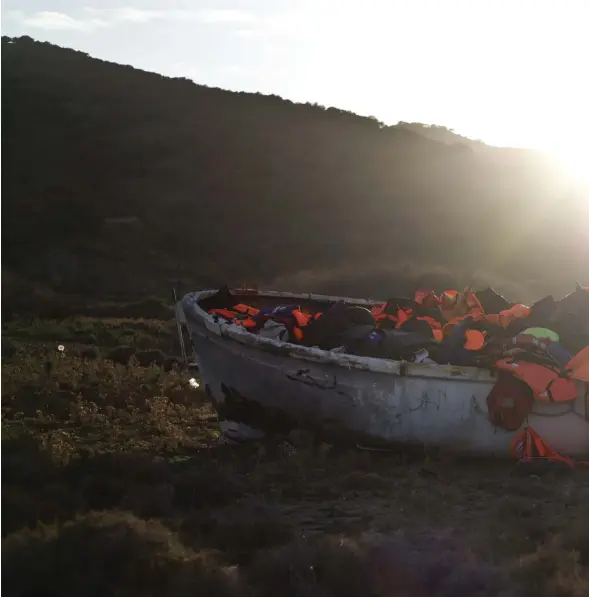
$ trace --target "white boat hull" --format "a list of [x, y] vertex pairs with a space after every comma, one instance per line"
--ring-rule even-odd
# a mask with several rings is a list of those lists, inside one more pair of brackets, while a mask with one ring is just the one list
[[[278, 342], [252, 334], [232, 324], [217, 322], [198, 306], [198, 301], [216, 291], [186, 294], [181, 303], [199, 362], [203, 382], [220, 415], [242, 421], [256, 427], [294, 427], [311, 428], [330, 436], [373, 445], [407, 444], [433, 446], [472, 455], [509, 456], [511, 442], [517, 433], [493, 426], [489, 420], [486, 399], [495, 382], [494, 372], [477, 368], [408, 363], [343, 354]], [[589, 456], [588, 384], [578, 382], [579, 396], [574, 403], [557, 404], [537, 402], [527, 421], [552, 447], [566, 455], [581, 458]], [[341, 298], [266, 292], [260, 295], [282, 297], [286, 303], [293, 299], [342, 300]], [[343, 299], [350, 303], [367, 305], [368, 301]]]

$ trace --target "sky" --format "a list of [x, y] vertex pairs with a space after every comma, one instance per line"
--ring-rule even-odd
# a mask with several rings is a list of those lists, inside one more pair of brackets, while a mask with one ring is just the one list
[[2, 0], [2, 35], [25, 36], [84, 51], [95, 57], [175, 77], [187, 77], [198, 83], [228, 89], [278, 95], [292, 100], [339, 107], [392, 124], [400, 120], [442, 125], [494, 145], [532, 147], [556, 152], [587, 170], [584, 158], [589, 136], [589, 0], [166, 0]]

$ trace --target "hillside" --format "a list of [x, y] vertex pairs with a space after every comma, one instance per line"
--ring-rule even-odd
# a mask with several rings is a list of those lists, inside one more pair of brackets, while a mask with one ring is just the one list
[[[309, 284], [318, 290], [326, 282], [359, 280], [365, 289], [386, 292], [399, 275], [406, 283], [420, 272], [456, 270], [473, 279], [520, 287], [536, 280], [536, 292], [565, 291], [588, 269], [589, 249], [581, 207], [582, 189], [571, 186], [566, 177], [534, 152], [496, 149], [457, 136], [447, 129], [406, 123], [391, 126], [338, 109], [287, 101], [275, 96], [229, 92], [94, 59], [86, 54], [26, 38], [2, 38], [2, 74], [3, 272], [64, 292], [140, 297], [144, 293], [162, 293], [173, 280], [185, 280], [193, 286], [243, 282]], [[376, 277], [376, 285], [361, 281]]]

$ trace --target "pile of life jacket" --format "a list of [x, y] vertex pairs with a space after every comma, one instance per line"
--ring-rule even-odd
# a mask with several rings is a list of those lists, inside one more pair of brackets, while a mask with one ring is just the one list
[[[419, 362], [482, 367], [498, 370], [497, 381], [487, 400], [490, 420], [497, 426], [516, 431], [525, 423], [535, 401], [570, 402], [577, 398], [576, 380], [589, 381], [589, 288], [578, 285], [575, 291], [557, 302], [551, 295], [529, 306], [511, 303], [490, 288], [476, 294], [469, 287], [462, 291], [448, 290], [438, 296], [432, 290], [419, 289], [412, 298], [393, 298], [369, 308], [337, 302], [312, 310], [294, 303], [267, 308], [257, 308], [235, 299], [226, 287], [200, 304], [220, 322], [233, 323], [254, 334], [280, 341], [363, 356]], [[540, 445], [532, 429], [519, 444], [519, 448]]]
[[488, 367], [504, 358], [520, 359], [524, 355], [534, 355], [532, 359], [542, 365], [561, 367], [589, 343], [589, 288], [579, 286], [576, 291], [556, 302], [550, 295], [530, 306], [510, 303], [491, 289], [476, 293], [468, 288], [461, 292], [449, 289], [438, 296], [432, 291], [419, 289], [412, 298], [394, 298], [368, 308], [339, 302], [311, 310], [295, 303], [262, 308], [236, 301], [227, 288], [200, 305], [218, 320], [233, 323], [252, 333], [286, 342], [381, 358], [415, 360], [414, 354], [422, 361], [426, 350], [428, 362]]

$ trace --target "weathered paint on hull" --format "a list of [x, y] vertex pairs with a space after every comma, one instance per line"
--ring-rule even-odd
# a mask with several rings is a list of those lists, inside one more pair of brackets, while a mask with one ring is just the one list
[[[410, 364], [327, 353], [316, 349], [305, 349], [257, 337], [230, 325], [214, 323], [201, 309], [197, 317], [192, 317], [200, 292], [185, 296], [183, 304], [199, 361], [203, 382], [221, 413], [254, 426], [294, 425], [322, 430], [328, 434], [352, 438], [356, 441], [384, 445], [397, 443], [437, 446], [470, 454], [508, 457], [510, 442], [516, 434], [494, 426], [489, 422], [486, 399], [494, 383], [493, 373], [481, 369], [421, 364]], [[584, 457], [589, 456], [589, 423], [586, 412], [585, 385], [579, 383], [580, 395], [573, 408], [571, 404], [536, 404], [527, 421], [556, 449], [571, 456]]]

